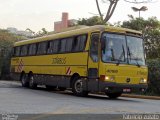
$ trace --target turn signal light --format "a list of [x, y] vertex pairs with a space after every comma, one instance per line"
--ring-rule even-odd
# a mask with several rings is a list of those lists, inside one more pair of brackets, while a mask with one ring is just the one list
[[100, 80], [105, 81], [105, 75], [100, 75]]
[[105, 80], [109, 80], [109, 77], [104, 75], [100, 75], [100, 80], [105, 81]]

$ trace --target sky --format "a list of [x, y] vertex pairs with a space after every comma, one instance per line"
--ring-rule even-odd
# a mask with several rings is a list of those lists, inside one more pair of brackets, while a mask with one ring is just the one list
[[[1, 7], [0, 14], [0, 27], [1, 29], [5, 29], [8, 27], [14, 27], [20, 30], [26, 30], [26, 28], [30, 28], [32, 30], [37, 32], [43, 28], [45, 28], [49, 31], [53, 31], [54, 29], [54, 22], [56, 21], [60, 21], [62, 12], [68, 12], [69, 14], [69, 18], [72, 19], [88, 18], [94, 15], [90, 13], [98, 14], [95, 2], [95, 0], [0, 0], [0, 9]], [[128, 14], [135, 16], [133, 17], [138, 17], [138, 13], [133, 11], [131, 8], [132, 6], [140, 8], [142, 6], [147, 6], [148, 10], [144, 12], [141, 12], [141, 16], [142, 16], [146, 19], [149, 17], [156, 16], [160, 21], [160, 12], [159, 14], [160, 6], [160, 0], [157, 0], [157, 2], [155, 2], [147, 4], [135, 4], [127, 3], [122, 0], [120, 0], [111, 19], [109, 21], [110, 23], [114, 23], [120, 21], [128, 20]], [[102, 9], [102, 13], [106, 13], [108, 4], [100, 4]]]

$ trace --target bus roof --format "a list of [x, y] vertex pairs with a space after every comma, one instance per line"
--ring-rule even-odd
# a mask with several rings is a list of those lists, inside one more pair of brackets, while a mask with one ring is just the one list
[[76, 35], [85, 34], [89, 32], [104, 31], [114, 32], [119, 33], [123, 33], [134, 34], [141, 35], [142, 33], [138, 31], [125, 28], [115, 27], [103, 25], [96, 25], [94, 26], [85, 26], [78, 28], [79, 27], [74, 27], [74, 30], [73, 28], [69, 28], [69, 30], [64, 31], [57, 33], [53, 33], [53, 34], [41, 37], [36, 37], [38, 38], [31, 39], [20, 41], [15, 43], [14, 46], [19, 46], [27, 44], [35, 43], [49, 40], [61, 38], [68, 37], [74, 35]]

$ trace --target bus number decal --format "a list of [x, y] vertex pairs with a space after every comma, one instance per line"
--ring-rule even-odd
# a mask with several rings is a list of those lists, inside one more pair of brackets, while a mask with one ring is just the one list
[[53, 58], [52, 64], [66, 64], [66, 56], [65, 58], [61, 58], [55, 57], [57, 58]]
[[118, 73], [118, 70], [113, 70], [109, 69], [105, 72], [112, 73]]

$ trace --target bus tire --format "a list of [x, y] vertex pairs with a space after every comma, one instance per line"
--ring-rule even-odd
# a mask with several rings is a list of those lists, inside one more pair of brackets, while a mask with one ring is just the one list
[[34, 76], [32, 74], [28, 76], [29, 84], [29, 88], [34, 89], [38, 88], [37, 87], [37, 84], [35, 83]]
[[29, 87], [29, 83], [28, 83], [26, 74], [24, 73], [23, 72], [20, 79], [22, 87]]
[[114, 99], [115, 99], [121, 96], [122, 93], [120, 92], [116, 93], [105, 93], [109, 98]]
[[72, 86], [72, 91], [74, 95], [79, 96], [87, 96], [88, 95], [88, 91], [84, 91], [83, 88], [82, 79], [78, 76], [77, 76], [73, 79]]

